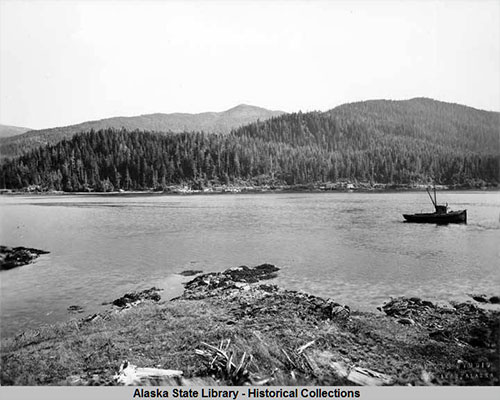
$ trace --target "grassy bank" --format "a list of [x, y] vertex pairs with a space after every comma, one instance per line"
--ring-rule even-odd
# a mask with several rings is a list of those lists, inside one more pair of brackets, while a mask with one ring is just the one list
[[266, 265], [253, 269], [232, 269], [223, 273], [199, 275], [187, 285], [183, 295], [172, 301], [145, 301], [123, 308], [115, 307], [104, 313], [23, 333], [17, 337], [1, 340], [1, 385], [115, 385], [113, 378], [124, 359], [137, 366], [182, 370], [186, 383], [229, 384], [339, 385], [360, 383], [407, 385], [499, 385], [499, 312], [484, 310], [470, 303], [442, 307], [417, 299], [397, 299], [385, 305], [380, 313], [351, 312], [349, 308], [328, 300], [303, 293], [285, 290], [262, 280], [272, 278], [276, 272], [273, 266]]

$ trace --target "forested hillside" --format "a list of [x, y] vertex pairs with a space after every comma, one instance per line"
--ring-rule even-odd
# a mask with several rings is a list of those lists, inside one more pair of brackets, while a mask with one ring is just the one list
[[62, 140], [71, 138], [76, 134], [93, 130], [99, 130], [111, 128], [115, 129], [140, 130], [160, 132], [167, 134], [194, 131], [203, 131], [207, 133], [214, 133], [227, 134], [233, 129], [258, 120], [264, 120], [284, 113], [280, 111], [274, 111], [250, 105], [242, 104], [222, 112], [206, 112], [197, 114], [181, 113], [164, 114], [160, 113], [143, 115], [131, 117], [116, 117], [93, 121], [84, 122], [79, 124], [61, 127], [39, 130], [32, 130], [16, 137], [0, 138], [0, 154], [2, 158], [11, 158], [43, 145], [55, 144]]
[[[344, 180], [363, 182], [395, 184], [426, 183], [455, 184], [459, 185], [498, 184], [500, 155], [498, 149], [498, 115], [464, 107], [453, 116], [432, 107], [426, 111], [429, 105], [460, 107], [423, 99], [409, 101], [410, 111], [402, 112], [399, 102], [374, 102], [375, 107], [369, 102], [343, 106], [325, 113], [318, 112], [289, 114], [244, 126], [227, 135], [199, 133], [184, 133], [165, 136], [153, 133], [110, 129], [81, 134], [57, 144], [36, 149], [26, 155], [3, 164], [0, 177], [2, 186], [8, 188], [19, 188], [39, 184], [42, 188], [68, 191], [134, 189], [161, 189], [173, 184], [186, 184], [198, 188], [212, 185], [234, 183], [267, 183], [298, 184]], [[434, 117], [425, 117], [426, 113]]]
[[378, 131], [388, 135], [403, 136], [425, 139], [431, 142], [466, 151], [473, 151], [500, 152], [500, 113], [484, 111], [461, 105], [437, 101], [426, 98], [417, 98], [404, 101], [375, 100], [341, 105], [327, 113], [346, 121], [353, 121], [365, 130]]

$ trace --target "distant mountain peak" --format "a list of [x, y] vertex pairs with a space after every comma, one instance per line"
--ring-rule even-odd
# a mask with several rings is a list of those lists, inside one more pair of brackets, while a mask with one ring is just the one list
[[233, 107], [228, 110], [227, 111], [239, 109], [244, 109], [248, 108], [255, 109], [263, 109], [263, 108], [256, 106], [251, 105], [243, 103], [242, 103]]
[[237, 112], [254, 111], [267, 111], [267, 112], [271, 111], [264, 108], [252, 105], [242, 103], [225, 111], [225, 113], [239, 111]]
[[282, 111], [274, 111], [259, 107], [251, 105], [245, 104], [240, 104], [236, 106], [225, 111], [220, 113], [228, 118], [240, 118], [245, 119], [251, 122], [250, 120], [255, 120], [259, 119], [261, 120], [266, 119], [284, 114], [286, 113]]

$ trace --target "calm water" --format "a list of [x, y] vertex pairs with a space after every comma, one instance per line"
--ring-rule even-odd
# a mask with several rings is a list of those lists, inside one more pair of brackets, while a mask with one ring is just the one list
[[500, 194], [496, 192], [449, 192], [440, 194], [438, 200], [449, 203], [455, 209], [468, 208], [468, 224], [443, 226], [409, 224], [402, 222], [401, 212], [431, 211], [432, 207], [425, 193], [372, 194], [348, 193], [184, 196], [0, 196], [0, 244], [31, 247], [51, 251], [33, 264], [0, 273], [1, 289], [1, 330], [4, 337], [41, 324], [73, 318], [67, 311], [69, 305], [81, 305], [88, 314], [103, 309], [102, 303], [116, 298], [128, 291], [148, 288], [154, 285], [164, 288], [163, 298], [173, 297], [181, 292], [184, 278], [177, 274], [186, 269], [218, 271], [237, 265], [257, 265], [268, 261], [282, 268], [276, 281], [280, 285], [331, 298], [357, 309], [374, 310], [391, 296], [414, 295], [436, 300], [467, 300], [466, 293], [476, 292], [500, 294]]

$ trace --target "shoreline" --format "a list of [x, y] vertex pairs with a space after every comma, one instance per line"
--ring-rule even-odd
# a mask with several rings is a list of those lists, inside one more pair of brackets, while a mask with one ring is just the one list
[[[347, 306], [309, 294], [280, 288], [269, 280], [276, 276], [278, 269], [268, 263], [254, 268], [240, 267], [217, 273], [199, 274], [185, 284], [184, 294], [174, 299], [162, 302], [155, 288], [139, 293], [126, 295], [105, 312], [25, 332], [14, 337], [2, 339], [1, 385], [115, 385], [120, 383], [119, 369], [126, 359], [135, 368], [164, 368], [182, 371], [182, 376], [159, 384], [238, 385], [244, 384], [281, 385], [499, 385], [499, 351], [498, 347], [500, 311], [485, 310], [469, 302], [442, 306], [416, 298], [396, 298], [380, 307], [380, 313], [353, 311]], [[243, 362], [244, 368], [233, 367], [230, 360], [223, 357], [222, 353]], [[136, 381], [132, 384], [151, 385], [151, 381]], [[209, 363], [218, 353], [218, 361], [215, 365]]]
[[[223, 191], [213, 191], [207, 192], [192, 190], [170, 190], [166, 191], [144, 190], [97, 192], [75, 192], [53, 191], [19, 191], [8, 190], [0, 191], [0, 196], [97, 196], [110, 196], [117, 197], [121, 196], [125, 197], [130, 196], [201, 196], [232, 195], [248, 194], [275, 194], [280, 193], [289, 194], [312, 193], [372, 193], [376, 194], [387, 193], [425, 192], [426, 187], [409, 187], [405, 186], [377, 188], [367, 188], [361, 187], [349, 189], [342, 188], [334, 189], [306, 188], [283, 187], [275, 189], [265, 189], [257, 188], [249, 190], [237, 186]], [[442, 187], [438, 189], [441, 192], [470, 192], [487, 193], [500, 191], [500, 186], [492, 186], [483, 188], [471, 187]]]

